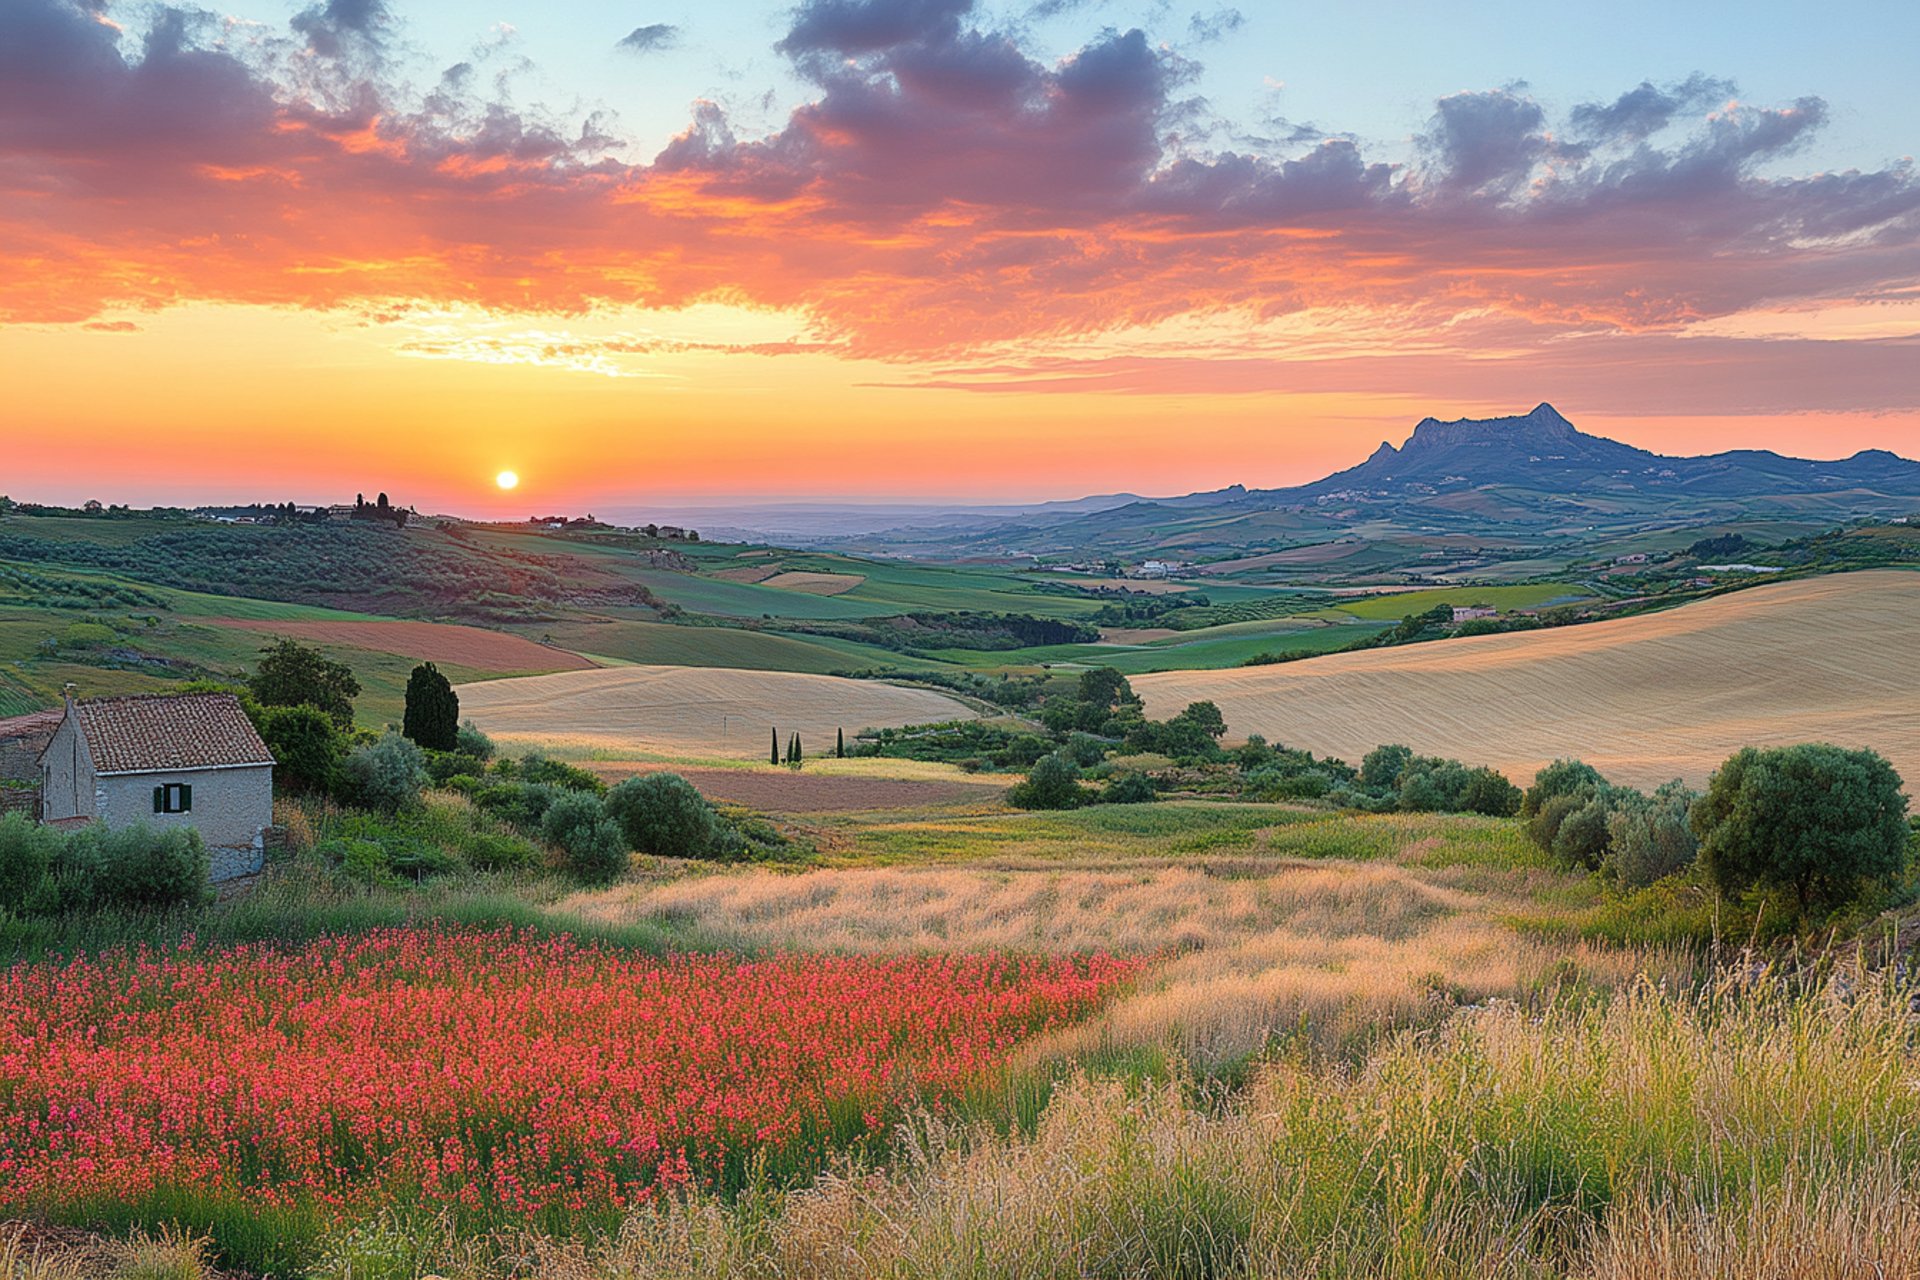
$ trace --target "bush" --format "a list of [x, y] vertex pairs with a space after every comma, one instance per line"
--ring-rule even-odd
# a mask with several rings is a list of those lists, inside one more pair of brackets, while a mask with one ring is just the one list
[[471, 797], [477, 806], [524, 831], [538, 831], [547, 809], [564, 791], [550, 783], [532, 783], [511, 781], [498, 783], [476, 790]]
[[1035, 764], [1024, 782], [1017, 784], [1007, 792], [1007, 802], [1015, 807], [1032, 810], [1058, 810], [1075, 808], [1084, 803], [1086, 796], [1079, 784], [1080, 771], [1070, 758], [1060, 752], [1043, 757]]
[[283, 638], [263, 648], [255, 673], [247, 685], [253, 697], [262, 707], [313, 706], [329, 716], [342, 731], [351, 730], [353, 718], [353, 701], [362, 691], [349, 666], [329, 659], [317, 649], [302, 645], [290, 638]]
[[1523, 794], [1520, 788], [1498, 771], [1488, 767], [1481, 767], [1469, 771], [1466, 787], [1460, 798], [1459, 808], [1465, 811], [1498, 817], [1511, 817], [1518, 813], [1523, 803]]
[[1758, 887], [1791, 891], [1803, 916], [1816, 909], [1832, 910], [1855, 903], [1870, 886], [1893, 881], [1906, 867], [1909, 833], [1901, 778], [1878, 753], [1819, 744], [1761, 750], [1748, 747], [1731, 758], [1714, 774], [1706, 794], [1692, 807], [1691, 828], [1700, 841], [1700, 862], [1723, 896]]
[[1100, 792], [1100, 802], [1107, 804], [1133, 804], [1154, 802], [1157, 798], [1157, 791], [1151, 779], [1144, 774], [1136, 772], [1123, 772], [1114, 776]]
[[340, 789], [343, 798], [353, 803], [391, 813], [416, 804], [428, 779], [424, 756], [417, 745], [390, 730], [377, 741], [353, 751], [340, 766]]
[[455, 751], [484, 763], [494, 758], [496, 748], [491, 738], [469, 719], [461, 724], [457, 730]]
[[336, 773], [345, 751], [345, 741], [333, 719], [315, 706], [267, 707], [261, 711], [258, 725], [261, 736], [276, 759], [275, 780], [289, 790], [323, 795], [334, 786]]
[[1558, 797], [1597, 791], [1607, 786], [1606, 780], [1596, 769], [1577, 760], [1565, 759], [1555, 761], [1538, 772], [1533, 784], [1524, 795], [1520, 811], [1522, 816], [1532, 818], [1539, 814], [1549, 802]]
[[1624, 888], [1644, 888], [1695, 863], [1699, 843], [1690, 827], [1689, 814], [1699, 795], [1677, 779], [1662, 786], [1650, 798], [1634, 790], [1618, 794], [1609, 819], [1610, 846], [1601, 869]]
[[21, 813], [9, 813], [0, 817], [0, 910], [15, 909], [28, 902], [52, 871], [61, 837], [56, 831], [40, 826]]
[[609, 814], [607, 804], [597, 796], [582, 792], [561, 794], [546, 810], [541, 826], [543, 837], [561, 851], [563, 869], [574, 878], [589, 884], [606, 884], [615, 881], [627, 865], [628, 845], [620, 826]]
[[633, 849], [646, 853], [682, 857], [703, 857], [713, 851], [717, 832], [716, 815], [711, 805], [686, 779], [674, 773], [660, 772], [624, 779], [607, 796], [606, 808]]
[[1108, 745], [1104, 740], [1089, 733], [1075, 731], [1069, 735], [1064, 751], [1078, 767], [1087, 768], [1097, 765], [1105, 759]]
[[1413, 759], [1413, 752], [1406, 746], [1394, 744], [1378, 746], [1363, 758], [1360, 774], [1360, 782], [1371, 790], [1391, 790], [1397, 787], [1403, 772]]
[[606, 784], [592, 773], [561, 761], [552, 760], [536, 752], [527, 755], [518, 761], [504, 760], [494, 767], [499, 775], [530, 783], [544, 783], [570, 790], [591, 792], [597, 795], [607, 793]]
[[112, 831], [99, 822], [71, 833], [48, 832], [53, 855], [50, 868], [25, 905], [30, 912], [43, 913], [110, 907], [148, 908], [199, 904], [211, 898], [210, 859], [200, 834], [191, 828], [154, 829], [141, 824]]

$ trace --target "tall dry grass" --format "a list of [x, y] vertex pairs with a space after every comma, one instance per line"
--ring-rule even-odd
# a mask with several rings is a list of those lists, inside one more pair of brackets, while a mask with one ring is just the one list
[[1916, 1026], [1907, 991], [1875, 990], [1850, 1001], [1778, 991], [1681, 996], [1645, 984], [1601, 1007], [1560, 1006], [1540, 1016], [1502, 1005], [1465, 1012], [1435, 1032], [1402, 1035], [1357, 1071], [1303, 1061], [1271, 1066], [1229, 1104], [1198, 1103], [1184, 1082], [1144, 1085], [1081, 1078], [1059, 1091], [1028, 1139], [928, 1125], [906, 1156], [886, 1171], [852, 1171], [803, 1191], [751, 1195], [731, 1207], [701, 1198], [633, 1216], [610, 1244], [539, 1245], [537, 1273], [549, 1280], [1039, 1280], [1057, 1277], [1371, 1277], [1579, 1277], [1583, 1280], [1829, 1280], [1920, 1275], [1920, 1101], [1915, 1084]]
[[1451, 873], [1384, 862], [1362, 864], [1215, 858], [1182, 863], [1143, 859], [1096, 868], [924, 866], [824, 870], [798, 875], [759, 870], [702, 876], [575, 897], [561, 906], [595, 921], [672, 926], [744, 947], [835, 951], [998, 950], [1165, 952], [1168, 959], [1149, 980], [1093, 1020], [1037, 1042], [1026, 1051], [1033, 1060], [1148, 1045], [1163, 1047], [1207, 1070], [1246, 1057], [1279, 1040], [1306, 1035], [1322, 1048], [1353, 1052], [1398, 1027], [1429, 1021], [1449, 1007], [1497, 996], [1516, 998], [1571, 981], [1613, 989], [1648, 971], [1678, 981], [1689, 965], [1679, 956], [1524, 940], [1498, 919], [1500, 900], [1437, 883]]

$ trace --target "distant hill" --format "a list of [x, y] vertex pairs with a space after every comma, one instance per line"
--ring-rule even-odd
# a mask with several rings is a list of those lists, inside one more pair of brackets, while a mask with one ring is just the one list
[[1496, 576], [1537, 572], [1541, 558], [1571, 560], [1602, 549], [1640, 550], [1640, 541], [1661, 531], [1706, 528], [1748, 529], [1764, 540], [1804, 536], [1855, 518], [1920, 515], [1920, 462], [1872, 449], [1835, 462], [1790, 458], [1769, 451], [1743, 450], [1698, 457], [1669, 457], [1580, 430], [1548, 403], [1522, 415], [1488, 419], [1422, 420], [1403, 447], [1383, 443], [1365, 462], [1310, 484], [1252, 491], [1239, 486], [1165, 500], [1111, 494], [1083, 512], [1062, 503], [1042, 518], [1010, 512], [996, 520], [982, 514], [965, 528], [917, 521], [836, 541], [847, 550], [943, 558], [1037, 557], [1049, 561], [1171, 560], [1204, 566], [1205, 576], [1255, 575], [1262, 581], [1316, 581], [1364, 575], [1381, 580], [1417, 581], [1451, 573]]
[[1920, 496], [1920, 464], [1883, 450], [1867, 450], [1837, 462], [1797, 459], [1762, 450], [1743, 450], [1698, 457], [1668, 457], [1579, 430], [1551, 405], [1543, 402], [1526, 415], [1488, 419], [1422, 420], [1402, 449], [1385, 443], [1363, 463], [1308, 486], [1254, 493], [1253, 498], [1418, 495], [1504, 485], [1576, 497], [1608, 492], [1699, 494], [1733, 497], [1821, 493], [1858, 489]]

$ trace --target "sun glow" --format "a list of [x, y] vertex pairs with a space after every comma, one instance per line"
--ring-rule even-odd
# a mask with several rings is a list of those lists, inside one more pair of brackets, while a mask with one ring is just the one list
[[513, 470], [503, 470], [496, 477], [495, 482], [499, 489], [506, 491], [512, 490], [518, 486], [519, 478]]

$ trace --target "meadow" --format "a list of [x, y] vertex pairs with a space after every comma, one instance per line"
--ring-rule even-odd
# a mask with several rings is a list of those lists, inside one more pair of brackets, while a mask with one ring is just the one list
[[1920, 618], [1920, 575], [1896, 570], [1845, 574], [1762, 586], [1667, 611], [1567, 628], [1329, 656], [1301, 663], [1223, 671], [1146, 675], [1135, 683], [1151, 715], [1168, 715], [1198, 698], [1218, 703], [1234, 737], [1254, 732], [1317, 752], [1356, 757], [1383, 741], [1402, 741], [1420, 751], [1459, 751], [1523, 778], [1557, 756], [1578, 756], [1623, 782], [1650, 786], [1678, 775], [1697, 785], [1737, 747], [1814, 740], [1880, 749], [1909, 777], [1920, 776], [1920, 719], [1889, 712], [1911, 701], [1911, 675], [1905, 654]]

